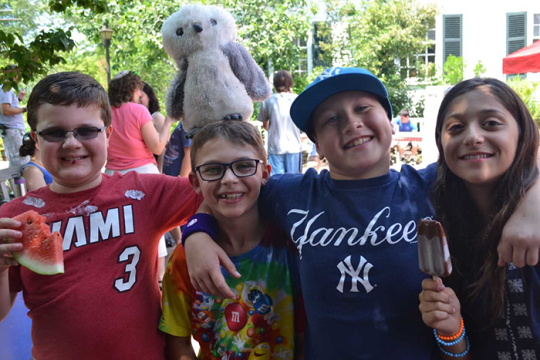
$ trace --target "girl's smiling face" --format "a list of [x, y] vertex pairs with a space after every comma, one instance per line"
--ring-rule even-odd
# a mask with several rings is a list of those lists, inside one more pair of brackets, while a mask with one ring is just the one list
[[441, 142], [446, 163], [451, 171], [468, 185], [487, 185], [492, 187], [510, 167], [514, 160], [518, 143], [520, 131], [516, 120], [502, 104], [497, 97], [492, 94], [486, 86], [482, 86], [455, 98], [450, 104], [443, 120], [441, 135]]

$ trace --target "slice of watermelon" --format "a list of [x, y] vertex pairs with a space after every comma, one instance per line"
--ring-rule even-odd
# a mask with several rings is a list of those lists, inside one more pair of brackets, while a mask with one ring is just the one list
[[58, 231], [51, 234], [50, 227], [45, 223], [46, 218], [40, 215], [35, 211], [30, 210], [13, 218], [22, 223], [21, 227], [17, 229], [23, 233], [22, 239], [15, 239], [23, 244], [23, 249], [12, 253], [13, 257], [22, 265], [35, 272], [44, 275], [52, 275], [64, 272], [62, 237]]

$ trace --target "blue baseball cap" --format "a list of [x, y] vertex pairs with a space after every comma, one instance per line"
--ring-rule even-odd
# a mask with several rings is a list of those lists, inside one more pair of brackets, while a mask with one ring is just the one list
[[300, 130], [306, 132], [311, 115], [318, 105], [328, 98], [338, 93], [346, 91], [365, 91], [376, 95], [380, 97], [381, 104], [388, 112], [389, 117], [392, 118], [392, 109], [387, 90], [381, 81], [368, 70], [361, 68], [332, 67], [325, 70], [296, 98], [291, 107], [290, 114], [293, 121]]

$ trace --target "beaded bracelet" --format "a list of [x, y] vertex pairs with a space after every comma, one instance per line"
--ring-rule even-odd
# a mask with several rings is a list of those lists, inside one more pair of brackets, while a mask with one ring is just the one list
[[435, 340], [436, 338], [437, 343], [446, 346], [452, 346], [457, 344], [462, 341], [466, 334], [465, 328], [463, 327], [461, 334], [457, 339], [453, 340], [448, 342], [441, 339], [440, 338], [437, 333], [435, 329], [434, 330]]
[[202, 213], [197, 213], [191, 217], [182, 233], [182, 245], [185, 246], [185, 242], [188, 237], [192, 234], [198, 232], [204, 232], [208, 234], [214, 240], [218, 230], [218, 224], [216, 219], [212, 216], [208, 214]]
[[461, 316], [460, 323], [460, 328], [458, 332], [454, 335], [450, 336], [443, 336], [437, 333], [437, 335], [439, 339], [447, 341], [451, 341], [456, 339], [460, 337], [463, 331], [464, 327], [464, 322], [462, 317]]
[[448, 356], [457, 358], [462, 357], [464, 357], [468, 353], [470, 349], [470, 345], [468, 337], [465, 336], [466, 342], [466, 350], [461, 353], [452, 353], [442, 348], [441, 344], [439, 343], [437, 343], [437, 344], [439, 348], [442, 353]]

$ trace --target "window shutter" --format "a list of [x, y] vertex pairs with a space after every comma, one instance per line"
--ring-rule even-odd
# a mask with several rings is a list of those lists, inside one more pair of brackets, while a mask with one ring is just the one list
[[462, 15], [443, 15], [443, 37], [444, 41], [443, 52], [444, 63], [450, 54], [456, 57], [462, 57]]
[[521, 13], [507, 13], [507, 48], [506, 54], [508, 55], [526, 46], [526, 11]]

